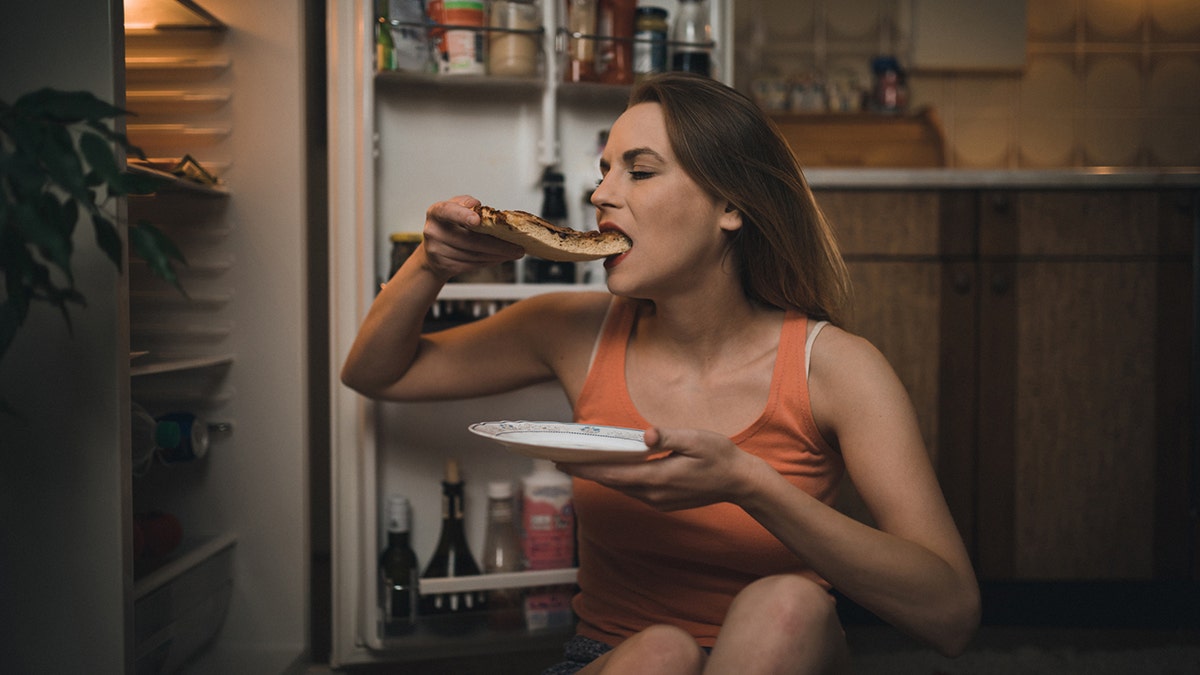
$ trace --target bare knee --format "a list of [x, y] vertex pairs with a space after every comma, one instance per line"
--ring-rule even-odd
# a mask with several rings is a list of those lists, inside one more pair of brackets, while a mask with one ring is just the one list
[[767, 625], [778, 626], [781, 630], [798, 635], [816, 631], [821, 632], [834, 629], [840, 634], [841, 630], [834, 599], [824, 588], [806, 577], [795, 575], [779, 575], [762, 578], [752, 583], [739, 593], [730, 609], [730, 615], [747, 608], [766, 620]]
[[704, 664], [705, 654], [691, 635], [682, 629], [671, 625], [660, 624], [651, 626], [628, 638], [607, 655], [602, 672], [608, 672], [625, 674], [644, 673], [659, 675], [666, 674], [691, 674], [700, 672]]

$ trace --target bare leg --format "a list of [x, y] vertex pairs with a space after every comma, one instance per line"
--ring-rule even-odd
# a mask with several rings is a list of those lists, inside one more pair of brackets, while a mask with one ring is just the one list
[[603, 673], [618, 675], [699, 675], [703, 667], [706, 655], [691, 635], [679, 628], [667, 625], [654, 625], [627, 639], [616, 647], [580, 671], [579, 675], [597, 675]]
[[779, 575], [758, 580], [741, 591], [732, 604], [704, 673], [709, 675], [792, 674], [845, 673], [849, 671], [849, 655], [844, 633], [836, 613], [835, 602], [825, 589], [808, 579], [797, 575]]

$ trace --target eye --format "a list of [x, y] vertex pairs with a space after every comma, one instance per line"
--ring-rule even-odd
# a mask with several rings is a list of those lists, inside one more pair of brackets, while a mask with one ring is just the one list
[[636, 181], [644, 180], [653, 177], [654, 173], [649, 171], [641, 171], [633, 170], [628, 172], [629, 177]]

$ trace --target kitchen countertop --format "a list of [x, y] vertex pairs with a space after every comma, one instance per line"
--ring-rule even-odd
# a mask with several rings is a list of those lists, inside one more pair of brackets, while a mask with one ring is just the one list
[[895, 169], [873, 168], [807, 168], [804, 173], [811, 187], [815, 189], [1063, 189], [1192, 188], [1200, 187], [1200, 167], [1162, 168], [1122, 168], [1095, 167], [1074, 169], [956, 169], [934, 168]]

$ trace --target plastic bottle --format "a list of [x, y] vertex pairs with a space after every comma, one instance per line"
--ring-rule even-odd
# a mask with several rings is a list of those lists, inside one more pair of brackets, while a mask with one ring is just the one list
[[[522, 504], [523, 548], [527, 570], [557, 569], [573, 567], [575, 560], [575, 523], [571, 479], [553, 468], [553, 463], [547, 460], [534, 460], [534, 472], [522, 478], [523, 497]], [[572, 590], [568, 585], [529, 589], [525, 596], [524, 605], [526, 625], [530, 630], [567, 625], [573, 620], [570, 605]]]
[[672, 33], [672, 70], [696, 73], [706, 76], [711, 76], [711, 46], [712, 42], [708, 0], [679, 0], [678, 15], [675, 21]]
[[[514, 519], [513, 486], [512, 481], [492, 481], [487, 486], [487, 512], [488, 516], [482, 557], [484, 572], [488, 574], [520, 571], [523, 567], [521, 544]], [[489, 625], [495, 628], [518, 628], [523, 624], [521, 593], [516, 588], [494, 589], [488, 593], [488, 609]]]
[[[446, 461], [442, 503], [442, 524], [438, 542], [433, 554], [421, 578], [435, 578], [480, 575], [480, 569], [471, 552], [466, 538], [463, 519], [463, 485], [457, 461], [452, 459]], [[421, 615], [458, 615], [445, 622], [435, 622], [434, 629], [452, 633], [464, 632], [475, 627], [483, 617], [482, 610], [486, 609], [486, 592], [467, 591], [458, 593], [423, 595], [420, 601]]]
[[393, 495], [387, 499], [386, 518], [387, 544], [380, 556], [378, 568], [379, 574], [380, 631], [382, 636], [387, 637], [407, 634], [414, 631], [417, 611], [418, 591], [418, 562], [410, 541], [410, 529], [409, 502], [405, 496]]
[[[427, 13], [438, 26], [433, 28], [430, 33], [431, 37], [439, 40], [439, 72], [444, 75], [485, 74], [484, 43], [483, 34], [485, 7], [483, 0], [430, 0]], [[456, 28], [445, 28], [452, 25]]]
[[376, 20], [375, 25], [375, 54], [376, 70], [380, 72], [395, 70], [395, 58], [393, 37], [390, 25], [388, 4], [386, 0], [376, 0], [375, 5]]

